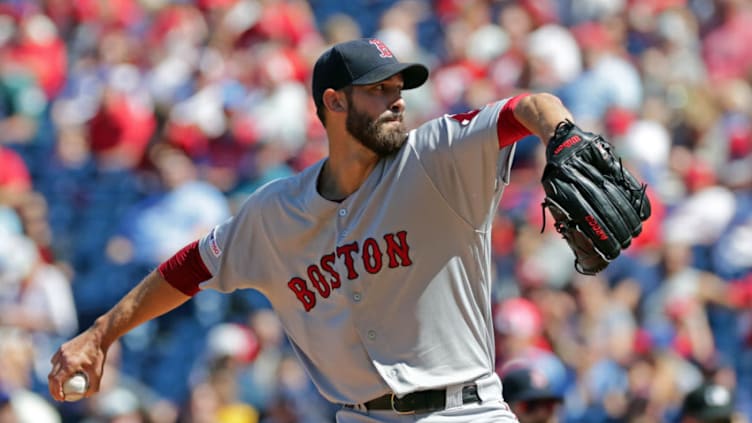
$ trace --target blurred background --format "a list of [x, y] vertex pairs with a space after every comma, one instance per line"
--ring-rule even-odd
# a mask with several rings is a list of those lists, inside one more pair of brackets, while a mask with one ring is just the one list
[[267, 181], [297, 172], [328, 154], [324, 130], [316, 118], [309, 88], [312, 63], [330, 44], [362, 36], [382, 38], [400, 60], [424, 62], [433, 72], [426, 86], [405, 92], [410, 127], [442, 114], [462, 112], [522, 92], [551, 92], [559, 95], [583, 128], [606, 135], [633, 172], [648, 183], [654, 214], [631, 247], [597, 278], [574, 274], [571, 252], [549, 223], [542, 235], [541, 143], [532, 137], [519, 142], [511, 181], [501, 202], [494, 229], [494, 310], [499, 374], [523, 362], [542, 370], [564, 399], [558, 418], [564, 422], [673, 422], [684, 394], [707, 380], [726, 386], [734, 393], [737, 422], [747, 422], [752, 414], [752, 0], [353, 0], [346, 2], [331, 0], [7, 0], [0, 2], [0, 422], [239, 423], [332, 422], [335, 409], [318, 395], [293, 355], [267, 300], [252, 290], [226, 295], [204, 291], [173, 313], [135, 329], [111, 349], [100, 395], [77, 403], [53, 403], [45, 388], [50, 356], [62, 342], [87, 327], [160, 262], [231, 215], [247, 195]]

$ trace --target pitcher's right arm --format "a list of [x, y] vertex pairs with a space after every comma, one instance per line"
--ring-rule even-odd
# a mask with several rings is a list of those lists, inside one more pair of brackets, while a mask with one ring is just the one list
[[107, 352], [112, 344], [132, 329], [148, 321], [167, 313], [189, 300], [192, 296], [183, 292], [165, 279], [162, 272], [164, 265], [158, 270], [154, 270], [108, 311], [96, 319], [92, 326], [62, 345], [51, 359], [52, 369], [48, 377], [48, 387], [53, 399], [60, 401], [64, 400], [62, 385], [77, 372], [84, 372], [89, 379], [89, 388], [85, 396], [90, 396], [98, 391]]

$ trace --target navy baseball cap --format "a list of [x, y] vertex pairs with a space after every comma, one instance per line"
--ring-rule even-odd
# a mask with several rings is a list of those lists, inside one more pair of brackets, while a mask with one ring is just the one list
[[705, 383], [687, 394], [683, 401], [681, 413], [684, 416], [690, 416], [704, 422], [726, 421], [730, 422], [734, 410], [732, 393], [725, 387], [720, 385], [709, 383]]
[[503, 374], [502, 379], [503, 396], [506, 402], [510, 403], [520, 401], [551, 400], [562, 401], [562, 396], [556, 393], [551, 389], [549, 380], [545, 374], [541, 371], [526, 367], [522, 367], [512, 369]]
[[323, 53], [316, 62], [313, 70], [312, 93], [315, 104], [320, 108], [323, 103], [323, 94], [326, 89], [330, 88], [338, 90], [350, 85], [365, 85], [379, 82], [398, 74], [402, 74], [404, 81], [403, 89], [410, 89], [418, 87], [428, 79], [429, 69], [420, 63], [407, 63], [399, 62], [389, 48], [381, 40], [370, 38], [363, 38], [340, 43], [335, 45]]

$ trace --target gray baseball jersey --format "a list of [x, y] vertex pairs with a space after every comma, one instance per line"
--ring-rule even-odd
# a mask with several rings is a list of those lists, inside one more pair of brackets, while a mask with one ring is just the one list
[[317, 191], [317, 180], [324, 160], [294, 176], [271, 182], [252, 194], [235, 217], [214, 229], [199, 241], [200, 256], [213, 277], [200, 286], [228, 292], [241, 288], [255, 288], [267, 296], [279, 316], [295, 350], [315, 384], [328, 400], [339, 403], [361, 403], [389, 392], [399, 394], [468, 382], [494, 372], [494, 343], [490, 300], [492, 276], [490, 226], [508, 176], [515, 145], [499, 148], [497, 121], [505, 99], [473, 112], [434, 119], [410, 132], [406, 143], [397, 154], [381, 160], [362, 186], [342, 202], [327, 201]]

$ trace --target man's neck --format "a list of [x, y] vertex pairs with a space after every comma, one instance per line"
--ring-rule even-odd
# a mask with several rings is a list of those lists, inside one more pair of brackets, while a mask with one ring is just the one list
[[360, 188], [376, 166], [380, 159], [378, 155], [362, 146], [342, 151], [332, 148], [330, 143], [330, 155], [324, 164], [318, 180], [317, 187], [320, 194], [325, 198], [332, 201], [342, 201]]

